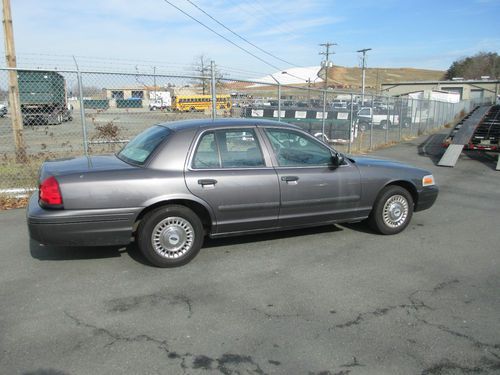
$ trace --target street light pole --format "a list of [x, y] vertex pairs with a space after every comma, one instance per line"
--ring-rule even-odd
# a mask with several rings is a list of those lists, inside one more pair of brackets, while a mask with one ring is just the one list
[[[279, 123], [281, 120], [281, 83], [275, 78], [273, 74], [270, 74], [271, 78], [277, 83], [278, 87], [278, 107], [277, 111], [278, 111], [277, 115], [278, 121]], [[281, 74], [287, 74], [286, 72], [282, 72]]]
[[366, 52], [371, 50], [371, 48], [366, 48], [357, 51], [358, 53], [362, 53], [363, 54], [362, 59], [362, 103], [364, 103], [365, 91], [365, 87], [366, 67]]

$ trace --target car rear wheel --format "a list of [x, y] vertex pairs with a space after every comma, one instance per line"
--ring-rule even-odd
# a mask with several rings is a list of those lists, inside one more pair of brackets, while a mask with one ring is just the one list
[[413, 212], [413, 200], [411, 194], [405, 189], [403, 187], [392, 185], [393, 186], [388, 186], [381, 191], [375, 203], [369, 218], [368, 221], [372, 228], [382, 234], [388, 235], [400, 233], [402, 231], [407, 227], [411, 219]]
[[154, 210], [145, 215], [138, 228], [138, 245], [140, 250], [151, 264], [158, 267], [174, 267], [186, 264], [196, 256], [202, 246], [204, 234], [202, 222], [194, 212], [185, 206], [175, 205], [169, 205]]

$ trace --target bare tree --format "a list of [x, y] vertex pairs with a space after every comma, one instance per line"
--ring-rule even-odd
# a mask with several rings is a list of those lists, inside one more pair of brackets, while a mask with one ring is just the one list
[[[192, 71], [194, 71], [199, 78], [197, 79], [193, 79], [193, 84], [200, 86], [202, 90], [202, 95], [209, 94], [210, 90], [211, 78], [211, 67], [210, 63], [211, 59], [204, 54], [200, 54], [194, 58], [194, 61], [192, 67]], [[215, 72], [216, 83], [216, 87], [222, 87], [222, 82], [223, 74], [216, 67]]]

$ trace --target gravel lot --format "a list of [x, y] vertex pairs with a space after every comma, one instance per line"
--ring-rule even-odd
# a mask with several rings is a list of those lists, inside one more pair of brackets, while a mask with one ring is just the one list
[[[148, 127], [155, 124], [163, 122], [196, 118], [210, 118], [210, 113], [179, 113], [156, 111], [151, 111], [144, 109], [112, 109], [99, 113], [94, 110], [87, 110], [85, 119], [89, 141], [103, 141], [102, 134], [96, 130], [96, 126], [101, 126], [111, 123], [119, 128], [116, 139], [129, 139]], [[29, 154], [35, 154], [41, 152], [50, 152], [62, 154], [72, 153], [81, 155], [83, 148], [82, 125], [79, 111], [74, 110], [73, 114], [74, 118], [71, 122], [66, 122], [59, 125], [24, 126], [24, 138]], [[13, 142], [10, 116], [0, 118], [0, 155], [4, 153], [11, 154], [15, 153], [15, 146]], [[376, 126], [373, 130], [372, 141], [375, 146], [399, 140], [399, 126], [391, 126], [388, 132]], [[357, 138], [353, 146], [353, 150], [362, 149], [368, 149], [370, 140], [370, 128]], [[423, 124], [413, 124], [411, 128], [402, 128], [401, 137], [415, 136], [420, 126], [424, 130], [427, 125]], [[316, 133], [321, 131], [321, 122], [315, 121], [311, 132]], [[346, 138], [343, 130], [331, 133], [333, 138], [340, 136]], [[93, 145], [94, 150], [108, 150], [106, 146]], [[309, 123], [305, 122], [300, 124], [305, 130], [309, 130]], [[329, 125], [325, 132], [329, 134]], [[219, 117], [223, 117], [223, 113], [219, 113]], [[235, 118], [240, 114], [236, 111]]]
[[374, 234], [363, 224], [331, 226], [291, 232], [207, 241], [206, 246], [192, 263], [177, 269], [157, 269], [146, 266], [136, 248], [63, 248], [43, 247], [28, 240], [23, 209], [0, 213], [0, 299], [0, 373], [5, 374], [228, 374], [332, 374], [340, 375], [383, 374], [500, 374], [500, 237], [498, 233], [498, 215], [500, 207], [499, 173], [494, 170], [495, 160], [464, 156], [454, 169], [436, 168], [434, 161], [442, 135], [438, 135], [375, 152], [379, 156], [402, 160], [432, 170], [442, 190], [435, 207], [416, 214], [407, 230], [399, 235], [388, 237]]

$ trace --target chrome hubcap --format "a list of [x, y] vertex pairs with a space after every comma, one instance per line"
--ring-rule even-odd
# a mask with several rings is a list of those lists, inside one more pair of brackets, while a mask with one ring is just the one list
[[404, 196], [400, 195], [394, 195], [389, 198], [386, 202], [383, 209], [383, 220], [386, 225], [392, 228], [396, 228], [404, 224], [408, 216], [408, 201]]
[[188, 252], [192, 246], [194, 241], [194, 230], [191, 224], [186, 220], [180, 217], [168, 217], [157, 224], [153, 230], [151, 238], [151, 241], [153, 248], [160, 256], [171, 259], [179, 258]]

